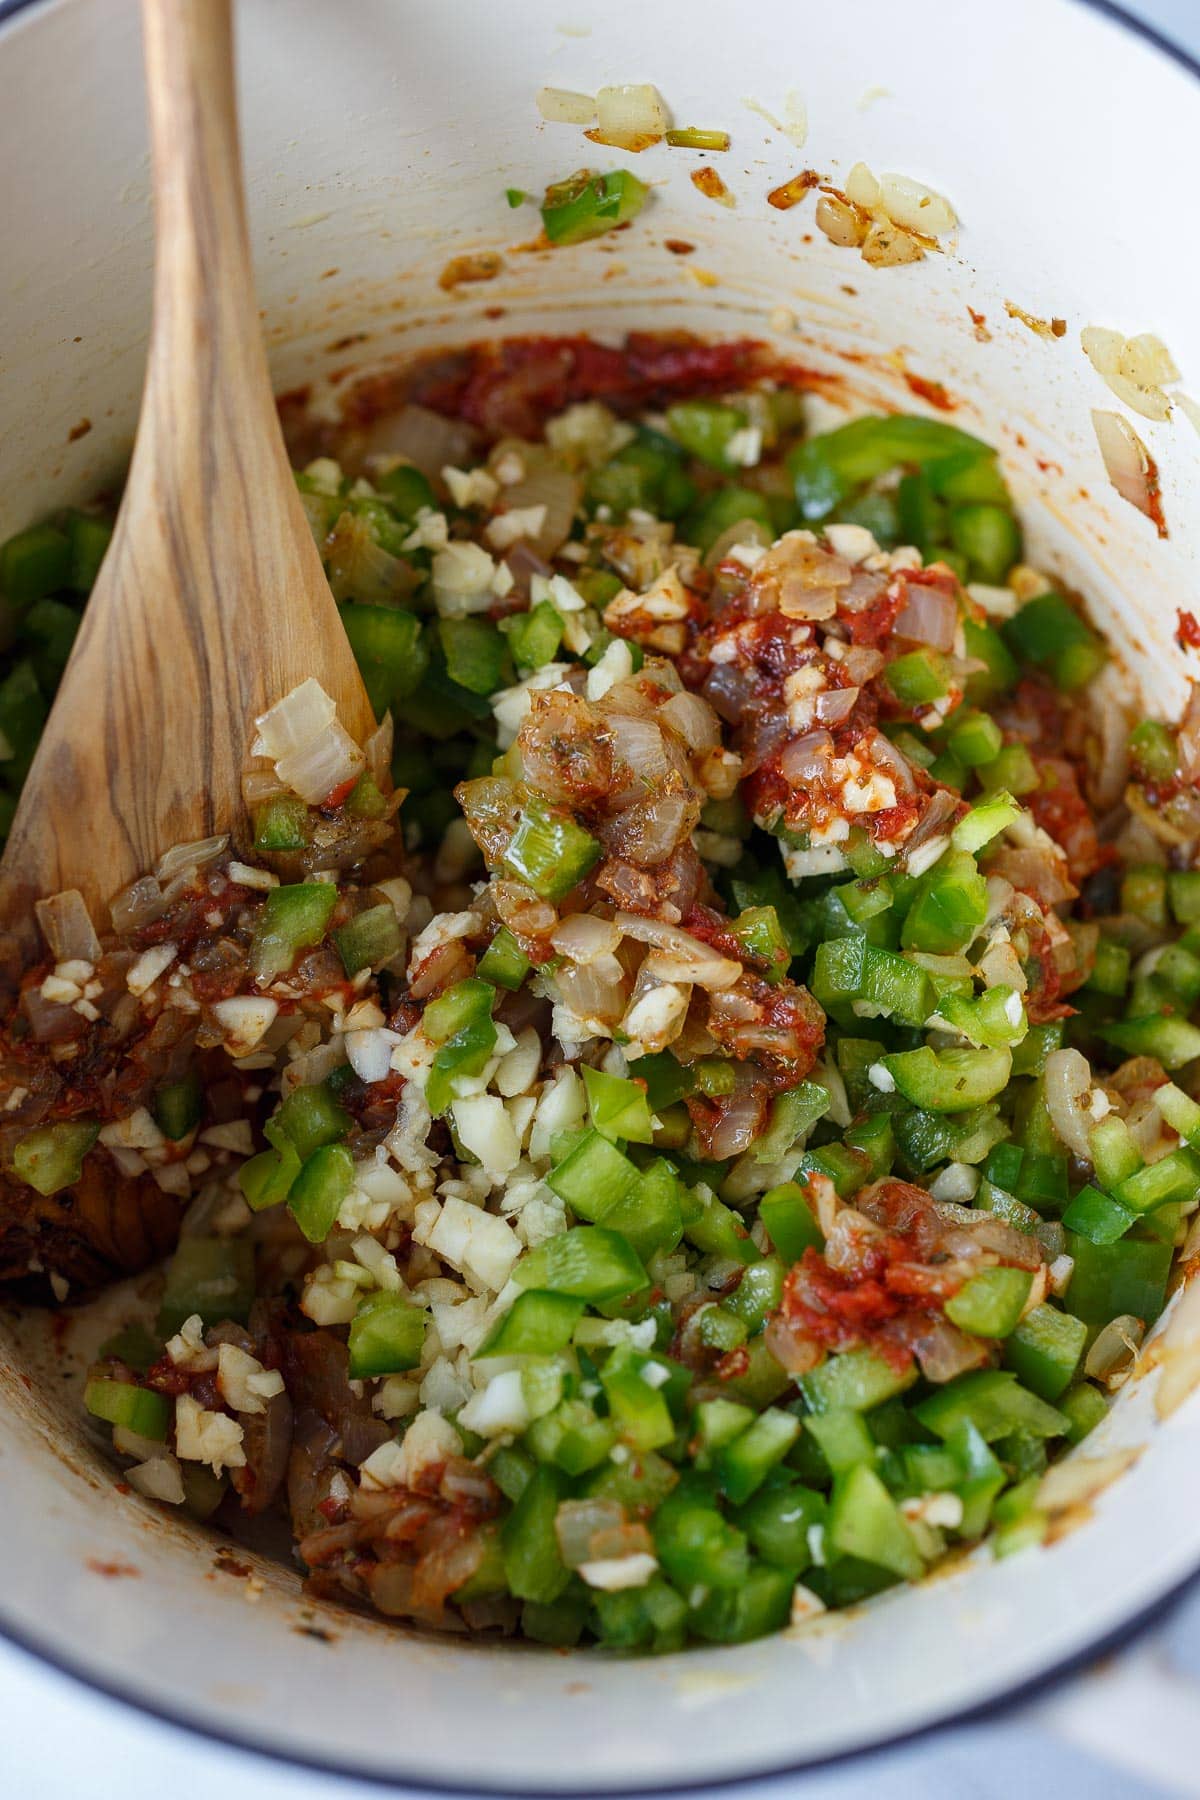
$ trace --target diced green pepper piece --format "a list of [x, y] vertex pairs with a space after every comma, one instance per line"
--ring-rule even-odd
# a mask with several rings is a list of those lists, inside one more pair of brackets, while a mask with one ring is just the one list
[[345, 926], [334, 932], [334, 940], [347, 975], [352, 977], [365, 968], [380, 968], [394, 957], [403, 945], [404, 938], [395, 910], [390, 903], [384, 902], [358, 914]]
[[602, 853], [601, 845], [565, 811], [552, 808], [536, 794], [529, 799], [505, 854], [505, 864], [511, 874], [531, 887], [540, 898], [555, 902], [565, 897], [598, 861]]
[[646, 1055], [636, 1061], [639, 1080], [645, 1081], [647, 1100], [652, 1112], [661, 1113], [678, 1101], [695, 1091], [696, 1079], [692, 1069], [683, 1065], [668, 1051]]
[[301, 1161], [293, 1144], [285, 1138], [278, 1148], [269, 1148], [248, 1159], [238, 1170], [238, 1182], [247, 1203], [255, 1213], [285, 1201], [301, 1168]]
[[769, 983], [779, 982], [786, 975], [791, 959], [790, 949], [775, 907], [771, 905], [745, 908], [729, 926], [730, 934], [737, 939], [744, 957], [753, 963]]
[[1096, 947], [1095, 958], [1092, 970], [1084, 985], [1088, 990], [1116, 997], [1124, 996], [1129, 980], [1131, 956], [1128, 948], [1112, 939], [1101, 938]]
[[933, 1011], [933, 994], [925, 970], [903, 956], [868, 943], [862, 936], [829, 939], [818, 946], [809, 985], [814, 996], [825, 1009], [839, 1017], [859, 1003], [870, 1016], [881, 1015], [892, 1018], [898, 1024], [921, 1026]]
[[953, 1485], [963, 1503], [963, 1517], [957, 1531], [964, 1541], [976, 1541], [987, 1529], [994, 1500], [1006, 1483], [1005, 1471], [974, 1424], [966, 1417], [950, 1430], [944, 1441], [961, 1469], [961, 1478]]
[[1065, 1434], [1068, 1422], [1060, 1412], [1019, 1385], [1016, 1375], [1007, 1370], [980, 1370], [961, 1375], [934, 1392], [914, 1408], [918, 1421], [944, 1441], [965, 1421], [969, 1421], [987, 1443], [1021, 1429], [1036, 1436], [1050, 1438]]
[[561, 182], [551, 184], [547, 187], [541, 213], [544, 231], [553, 245], [575, 244], [608, 232], [636, 217], [644, 205], [649, 189], [627, 170], [619, 169], [603, 174], [582, 170]]
[[1184, 871], [1170, 871], [1167, 876], [1168, 892], [1171, 910], [1177, 922], [1186, 925], [1200, 924], [1200, 871], [1188, 870]]
[[81, 1178], [83, 1158], [95, 1143], [100, 1131], [100, 1122], [77, 1119], [34, 1128], [15, 1143], [11, 1153], [11, 1164], [14, 1175], [43, 1195], [50, 1196], [74, 1184]]
[[1130, 1057], [1155, 1057], [1165, 1069], [1178, 1069], [1200, 1055], [1200, 1028], [1172, 1013], [1156, 1013], [1145, 1019], [1129, 1019], [1102, 1027], [1098, 1036]]
[[851, 491], [899, 466], [922, 467], [954, 457], [994, 460], [994, 453], [983, 442], [941, 421], [917, 415], [869, 415], [829, 432], [805, 439], [788, 454], [787, 463], [794, 480], [797, 502], [806, 521], [825, 519]]
[[595, 1128], [586, 1132], [564, 1160], [558, 1163], [547, 1177], [548, 1186], [582, 1219], [594, 1223], [625, 1196], [636, 1182], [638, 1171], [632, 1162]]
[[90, 593], [113, 535], [113, 521], [102, 516], [73, 509], [66, 517], [65, 524], [71, 551], [71, 561], [67, 585], [77, 593]]
[[352, 1379], [363, 1379], [386, 1375], [419, 1367], [429, 1317], [424, 1309], [400, 1294], [379, 1292], [361, 1301], [349, 1329], [349, 1374]]
[[267, 895], [256, 925], [251, 946], [251, 964], [257, 980], [263, 984], [290, 969], [299, 951], [320, 943], [324, 938], [337, 902], [337, 888], [330, 882], [308, 882], [275, 887]]
[[330, 1144], [314, 1152], [304, 1163], [289, 1192], [287, 1204], [304, 1236], [312, 1243], [322, 1243], [333, 1227], [342, 1204], [351, 1192], [354, 1178], [354, 1159], [344, 1144]]
[[782, 1264], [774, 1257], [766, 1257], [744, 1269], [736, 1288], [724, 1295], [723, 1306], [746, 1324], [750, 1333], [756, 1332], [763, 1326], [768, 1315], [777, 1309], [781, 1301], [784, 1273]]
[[958, 1327], [972, 1335], [993, 1338], [1007, 1337], [1016, 1327], [1031, 1290], [1033, 1277], [1028, 1270], [998, 1266], [983, 1270], [971, 1277], [944, 1305], [945, 1315]]
[[186, 1137], [198, 1124], [202, 1114], [203, 1094], [198, 1072], [193, 1070], [176, 1082], [165, 1084], [157, 1089], [153, 1102], [153, 1111], [156, 1122], [166, 1137], [176, 1142]]
[[162, 1442], [166, 1437], [172, 1410], [170, 1403], [164, 1395], [143, 1387], [109, 1378], [92, 1378], [85, 1384], [84, 1404], [87, 1411], [93, 1416], [149, 1439]]
[[695, 1410], [695, 1418], [699, 1447], [696, 1454], [697, 1468], [709, 1468], [715, 1454], [753, 1423], [755, 1414], [752, 1408], [723, 1398], [700, 1401]]
[[760, 1200], [759, 1215], [771, 1241], [781, 1257], [789, 1264], [798, 1261], [809, 1247], [819, 1251], [823, 1248], [824, 1238], [807, 1197], [806, 1189], [792, 1180], [772, 1189]]
[[31, 652], [40, 683], [48, 692], [56, 687], [68, 660], [81, 620], [81, 615], [77, 607], [52, 598], [44, 598], [33, 603], [23, 619], [23, 636], [25, 644]]
[[1036, 791], [1040, 785], [1040, 777], [1028, 747], [1022, 742], [1007, 744], [992, 761], [977, 771], [980, 786], [989, 794], [1007, 793], [1018, 798]]
[[751, 1154], [756, 1162], [776, 1163], [785, 1159], [793, 1148], [828, 1111], [831, 1103], [829, 1089], [816, 1082], [803, 1081], [776, 1097], [765, 1128], [753, 1145]]
[[1153, 1096], [1156, 1107], [1167, 1124], [1193, 1147], [1200, 1147], [1200, 1105], [1183, 1092], [1176, 1084], [1169, 1083], [1155, 1089]]
[[616, 1232], [592, 1225], [581, 1225], [554, 1236], [522, 1258], [514, 1270], [512, 1278], [521, 1288], [543, 1289], [576, 1297], [593, 1304], [623, 1298], [642, 1289], [647, 1283], [646, 1270], [626, 1240]]
[[521, 1615], [521, 1629], [523, 1636], [534, 1642], [557, 1648], [572, 1648], [579, 1642], [586, 1625], [590, 1601], [588, 1595], [568, 1590], [552, 1603], [524, 1602]]
[[1136, 1221], [1136, 1215], [1109, 1195], [1089, 1184], [1081, 1189], [1063, 1214], [1063, 1223], [1066, 1229], [1098, 1245], [1111, 1245], [1122, 1239]]
[[835, 1482], [826, 1537], [831, 1547], [842, 1555], [853, 1556], [881, 1566], [903, 1578], [916, 1580], [924, 1571], [924, 1563], [911, 1530], [877, 1473], [864, 1463], [857, 1464]]
[[1004, 1361], [1022, 1383], [1043, 1400], [1056, 1403], [1071, 1383], [1083, 1353], [1087, 1338], [1087, 1328], [1083, 1321], [1051, 1305], [1043, 1303], [1032, 1310], [1016, 1327], [1007, 1340], [1004, 1351]]
[[824, 1495], [795, 1481], [783, 1486], [764, 1485], [738, 1513], [737, 1522], [755, 1550], [768, 1564], [788, 1570], [794, 1575], [800, 1575], [812, 1563], [812, 1530], [826, 1526], [828, 1508]]
[[423, 509], [435, 509], [437, 502], [432, 486], [421, 470], [409, 463], [399, 462], [376, 477], [375, 486], [386, 496], [402, 519], [414, 521]]
[[644, 1087], [635, 1080], [621, 1078], [585, 1065], [582, 1071], [590, 1118], [595, 1129], [608, 1139], [648, 1144], [653, 1141], [651, 1114]]
[[739, 1215], [702, 1185], [690, 1190], [690, 1200], [700, 1208], [690, 1216], [684, 1211], [684, 1236], [697, 1248], [707, 1254], [727, 1257], [744, 1262], [756, 1261], [758, 1253]]
[[800, 1433], [802, 1422], [791, 1413], [773, 1407], [765, 1410], [744, 1430], [717, 1452], [715, 1466], [721, 1489], [732, 1504], [741, 1505], [758, 1489], [771, 1469], [782, 1460]]
[[750, 1563], [744, 1534], [723, 1517], [715, 1502], [711, 1487], [699, 1479], [684, 1480], [663, 1502], [650, 1524], [661, 1566], [668, 1578], [686, 1590], [695, 1585], [721, 1589], [740, 1587], [748, 1574]]
[[704, 399], [676, 402], [667, 409], [666, 418], [670, 433], [688, 453], [724, 473], [729, 473], [736, 465], [730, 462], [727, 451], [730, 440], [749, 423], [746, 413], [735, 407]]
[[938, 652], [928, 648], [920, 648], [896, 658], [888, 664], [883, 676], [897, 702], [904, 707], [918, 707], [944, 698], [950, 692], [950, 677], [945, 662]]
[[1128, 1314], [1141, 1319], [1148, 1328], [1162, 1312], [1174, 1246], [1155, 1239], [1127, 1237], [1113, 1243], [1097, 1244], [1076, 1233], [1068, 1233], [1067, 1248], [1075, 1263], [1065, 1300], [1071, 1311], [1089, 1325], [1102, 1325], [1115, 1317]]
[[967, 708], [954, 715], [947, 738], [948, 750], [963, 767], [972, 769], [992, 761], [1002, 748], [1003, 738], [1000, 728], [991, 717], [984, 713]]
[[513, 615], [508, 622], [508, 644], [514, 662], [519, 669], [535, 670], [554, 660], [562, 640], [565, 628], [564, 620], [555, 607], [548, 601], [543, 600], [526, 612]]
[[1021, 553], [1021, 534], [1011, 510], [1003, 506], [980, 503], [955, 506], [950, 511], [951, 542], [966, 557], [971, 578], [988, 584], [1000, 584]]
[[1061, 595], [1047, 591], [1026, 602], [1003, 627], [1003, 634], [1010, 647], [1021, 660], [1048, 667], [1056, 684], [1070, 691], [1082, 685], [1096, 673], [1105, 659], [1104, 647]]
[[614, 1350], [600, 1372], [600, 1379], [609, 1407], [609, 1412], [623, 1441], [636, 1451], [654, 1450], [672, 1442], [675, 1436], [675, 1425], [660, 1387], [654, 1385], [652, 1377], [663, 1365], [624, 1344]]
[[309, 840], [309, 810], [305, 802], [296, 795], [277, 795], [263, 804], [255, 814], [254, 848], [268, 852], [304, 849]]
[[99, 1351], [99, 1359], [114, 1358], [143, 1374], [161, 1357], [163, 1350], [162, 1341], [139, 1322], [133, 1322], [120, 1330], [104, 1342]]
[[682, 1649], [688, 1613], [687, 1603], [672, 1587], [658, 1577], [653, 1577], [644, 1586], [611, 1592], [597, 1591], [592, 1598], [597, 1636], [606, 1647], [622, 1651], [646, 1651], [657, 1655]]
[[1012, 795], [1002, 790], [997, 790], [976, 804], [955, 826], [952, 833], [952, 846], [958, 851], [975, 855], [1020, 816], [1021, 809]]
[[635, 1184], [604, 1210], [601, 1222], [606, 1229], [619, 1233], [627, 1239], [639, 1257], [645, 1261], [658, 1252], [669, 1254], [679, 1243], [683, 1230], [679, 1181], [671, 1165], [663, 1159], [657, 1157], [639, 1173]]
[[1113, 1197], [1120, 1205], [1138, 1213], [1145, 1213], [1158, 1207], [1178, 1202], [1191, 1203], [1200, 1189], [1200, 1158], [1188, 1145], [1182, 1145], [1153, 1164], [1139, 1168], [1114, 1185]]
[[721, 536], [733, 526], [746, 522], [760, 526], [773, 537], [777, 534], [770, 507], [763, 494], [740, 486], [722, 485], [706, 496], [683, 520], [679, 532], [680, 538], [706, 555]]
[[695, 1634], [709, 1641], [728, 1644], [748, 1642], [782, 1629], [790, 1616], [793, 1582], [790, 1572], [761, 1564], [751, 1566], [743, 1583], [735, 1590], [723, 1589], [705, 1594], [690, 1611], [690, 1623]]
[[561, 1293], [526, 1289], [518, 1295], [508, 1312], [500, 1319], [474, 1354], [477, 1359], [499, 1355], [555, 1355], [567, 1345], [584, 1310], [584, 1302], [579, 1298]]
[[948, 995], [939, 1002], [938, 1014], [977, 1048], [1013, 1048], [1023, 1040], [1028, 1030], [1028, 1018], [1019, 994], [1011, 986], [997, 984], [975, 997], [967, 998], [960, 995]]
[[343, 606], [341, 613], [342, 621], [374, 711], [378, 717], [395, 708], [397, 702], [412, 695], [424, 677], [429, 665], [429, 655], [418, 616], [402, 609], [354, 602]]
[[1073, 1445], [1082, 1441], [1108, 1413], [1108, 1403], [1100, 1391], [1090, 1383], [1084, 1381], [1071, 1388], [1060, 1398], [1059, 1407], [1071, 1422], [1067, 1440]]
[[443, 618], [438, 621], [438, 630], [448, 674], [451, 680], [475, 694], [488, 695], [504, 684], [508, 647], [505, 637], [490, 620], [476, 617]]
[[477, 971], [480, 977], [509, 991], [519, 991], [532, 965], [508, 926], [501, 926], [477, 964]]
[[979, 931], [987, 916], [987, 885], [970, 854], [951, 849], [919, 879], [902, 928], [901, 943], [904, 949], [944, 954], [961, 951]]
[[270, 1123], [269, 1138], [276, 1143], [276, 1133], [282, 1133], [294, 1146], [302, 1162], [306, 1162], [316, 1150], [339, 1141], [348, 1133], [352, 1124], [351, 1116], [338, 1104], [325, 1084], [310, 1084], [294, 1088], [283, 1102]]
[[608, 1461], [617, 1437], [616, 1426], [610, 1417], [601, 1418], [587, 1401], [580, 1399], [565, 1399], [549, 1412], [536, 1419], [526, 1431], [526, 1441], [539, 1462], [551, 1463], [572, 1478], [580, 1476]]
[[886, 1056], [883, 1065], [894, 1081], [899, 1092], [914, 1105], [933, 1112], [958, 1112], [975, 1107], [1002, 1093], [1009, 1081], [1011, 1069], [1011, 1052], [1003, 1048], [948, 1048], [937, 1053], [927, 1047]]
[[985, 668], [972, 674], [967, 683], [967, 699], [972, 705], [981, 706], [994, 699], [1015, 685], [1019, 672], [1017, 664], [999, 632], [989, 625], [976, 622], [968, 617], [963, 620], [964, 644], [967, 657], [985, 664]]
[[876, 1443], [860, 1412], [844, 1408], [835, 1408], [823, 1413], [814, 1413], [805, 1419], [805, 1429], [815, 1439], [832, 1474], [837, 1477], [861, 1462], [875, 1463]]
[[799, 1385], [810, 1410], [816, 1414], [836, 1409], [868, 1411], [912, 1386], [918, 1377], [915, 1363], [901, 1370], [873, 1351], [864, 1348], [846, 1351], [829, 1356], [822, 1364], [801, 1378]]
[[1177, 735], [1159, 720], [1143, 720], [1131, 731], [1128, 742], [1130, 758], [1135, 777], [1159, 783], [1170, 782], [1177, 773], [1179, 757]]
[[32, 661], [24, 658], [13, 665], [0, 683], [0, 727], [13, 755], [2, 765], [6, 778], [18, 784], [24, 778], [37, 746], [47, 715], [47, 707]]
[[255, 1294], [254, 1246], [247, 1238], [224, 1238], [184, 1235], [167, 1265], [164, 1290], [157, 1323], [159, 1334], [165, 1338], [175, 1334], [189, 1317], [198, 1314], [205, 1326], [227, 1320], [245, 1323]]
[[0, 546], [0, 590], [11, 600], [19, 605], [30, 603], [69, 585], [72, 566], [71, 544], [67, 535], [51, 524], [45, 523], [29, 528], [11, 537]]
[[520, 1599], [545, 1604], [553, 1603], [567, 1586], [571, 1576], [562, 1559], [555, 1526], [558, 1507], [566, 1493], [565, 1477], [558, 1471], [540, 1464], [526, 1484], [500, 1531], [506, 1581], [512, 1594]]

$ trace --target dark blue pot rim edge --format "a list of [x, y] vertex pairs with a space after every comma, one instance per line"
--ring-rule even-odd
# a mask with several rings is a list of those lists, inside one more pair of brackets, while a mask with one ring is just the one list
[[[767, 1782], [776, 1783], [849, 1763], [876, 1764], [884, 1754], [947, 1729], [1001, 1720], [1028, 1699], [1040, 1698], [1109, 1653], [1125, 1649], [1167, 1615], [1188, 1592], [1200, 1586], [1199, 1566], [1144, 1608], [1063, 1659], [1039, 1670], [986, 1701], [855, 1748], [718, 1777], [711, 1782], [656, 1783], [647, 1787], [537, 1789], [536, 1800], [649, 1800], [660, 1795], [697, 1795]], [[530, 1800], [528, 1788], [494, 1783], [456, 1783], [420, 1776], [410, 1780], [294, 1752], [189, 1717], [116, 1682], [111, 1682], [7, 1620], [0, 1610], [0, 1639], [82, 1686], [177, 1731], [279, 1765], [413, 1795], [494, 1796], [499, 1800]], [[1200, 61], [1156, 28], [1126, 11], [1116, 0], [1072, 0], [1147, 43], [1200, 83]], [[47, 4], [49, 0], [0, 0], [0, 27], [35, 6]]]

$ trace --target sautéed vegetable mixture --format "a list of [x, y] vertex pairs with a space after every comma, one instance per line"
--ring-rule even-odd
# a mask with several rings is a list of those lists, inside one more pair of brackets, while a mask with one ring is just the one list
[[[315, 674], [262, 717], [245, 786], [252, 836], [178, 846], [94, 921], [77, 894], [42, 901], [43, 961], [11, 978], [0, 1053], [0, 1275], [22, 1296], [66, 1300], [157, 1263], [87, 1381], [86, 1404], [138, 1492], [230, 1529], [240, 1514], [286, 1516], [312, 1592], [434, 1627], [642, 1652], [749, 1639], [905, 1582], [984, 1537], [1001, 1556], [1046, 1538], [1045, 1469], [1098, 1424], [1195, 1244], [1200, 1168], [1200, 719], [1135, 721], [1079, 603], [1022, 560], [1021, 532], [994, 451], [941, 418], [871, 415], [819, 430], [799, 381], [756, 346], [637, 337], [617, 351], [581, 340], [516, 341], [428, 363], [337, 430], [297, 427], [298, 486], [381, 725], [365, 747], [346, 737]], [[9, 655], [0, 701], [10, 811], [107, 535], [104, 517], [81, 512], [26, 531], [0, 549]]]

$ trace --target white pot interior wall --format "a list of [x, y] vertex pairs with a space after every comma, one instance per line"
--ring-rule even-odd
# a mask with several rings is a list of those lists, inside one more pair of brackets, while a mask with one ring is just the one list
[[[918, 407], [904, 372], [945, 383], [959, 423], [997, 443], [1026, 516], [1031, 554], [1087, 591], [1145, 693], [1169, 710], [1185, 692], [1174, 608], [1192, 604], [1200, 555], [1200, 442], [1187, 420], [1138, 425], [1161, 470], [1167, 541], [1108, 487], [1090, 424], [1090, 408], [1115, 405], [1078, 347], [1084, 323], [1159, 332], [1200, 397], [1200, 239], [1183, 223], [1171, 172], [1200, 164], [1200, 91], [1194, 78], [1112, 21], [1069, 0], [1015, 0], [984, 18], [947, 0], [760, 1], [734, 22], [716, 0], [523, 1], [519, 16], [479, 0], [438, 7], [360, 0], [350, 9], [280, 0], [242, 0], [238, 10], [245, 150], [261, 301], [279, 389], [308, 385], [329, 405], [342, 378], [418, 350], [500, 333], [680, 328], [766, 338], [864, 403]], [[934, 1581], [796, 1639], [634, 1665], [419, 1640], [347, 1614], [321, 1613], [319, 1642], [292, 1575], [263, 1565], [257, 1605], [236, 1572], [214, 1573], [214, 1542], [121, 1495], [81, 1442], [74, 1407], [22, 1376], [22, 1349], [0, 1379], [0, 1464], [11, 1511], [0, 1563], [0, 1615], [10, 1628], [123, 1691], [234, 1734], [372, 1771], [524, 1790], [680, 1782], [796, 1763], [928, 1722], [1028, 1678], [1117, 1626], [1200, 1562], [1195, 1405], [1153, 1432], [1147, 1382], [1131, 1383], [1105, 1432], [1150, 1448], [1086, 1527], [1050, 1551]], [[0, 166], [20, 173], [3, 192], [5, 348], [0, 365], [0, 536], [119, 477], [132, 438], [147, 329], [152, 248], [135, 0], [42, 0], [0, 28]], [[730, 129], [735, 147], [717, 162], [738, 204], [723, 210], [690, 186], [695, 154], [658, 147], [634, 166], [657, 186], [642, 219], [616, 239], [563, 252], [528, 251], [537, 215], [506, 208], [503, 191], [626, 160], [536, 116], [532, 96], [542, 82], [586, 90], [618, 80], [655, 80], [681, 123]], [[856, 160], [923, 179], [950, 197], [963, 223], [955, 246], [912, 267], [874, 271], [815, 232], [812, 199], [783, 214], [766, 205], [767, 190], [810, 165], [838, 182]], [[500, 277], [447, 294], [436, 280], [450, 256], [501, 251]], [[792, 90], [808, 109], [803, 149], [744, 102], [784, 117]], [[1068, 321], [1062, 339], [1035, 336], [1004, 304]], [[991, 340], [979, 342], [967, 304], [986, 317]]]

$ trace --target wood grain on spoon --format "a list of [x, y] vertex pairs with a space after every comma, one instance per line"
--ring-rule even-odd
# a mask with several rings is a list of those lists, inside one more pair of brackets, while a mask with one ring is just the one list
[[299, 500], [275, 413], [254, 289], [243, 197], [234, 85], [230, 0], [144, 0], [143, 13], [157, 240], [153, 319], [148, 368], [132, 464], [114, 535], [24, 790], [0, 872], [0, 905], [11, 930], [28, 922], [34, 897], [78, 887], [103, 930], [110, 898], [175, 844], [228, 830], [239, 840], [246, 827], [240, 784], [255, 716], [313, 673], [335, 700], [342, 723], [361, 742], [374, 726], [371, 711]]

